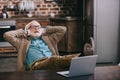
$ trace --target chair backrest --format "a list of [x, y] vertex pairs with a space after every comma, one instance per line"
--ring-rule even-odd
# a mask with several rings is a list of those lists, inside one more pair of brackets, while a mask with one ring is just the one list
[[93, 55], [94, 53], [95, 46], [94, 41], [92, 37], [90, 37], [90, 41], [86, 43], [85, 42], [84, 49], [84, 54], [85, 56], [89, 55]]

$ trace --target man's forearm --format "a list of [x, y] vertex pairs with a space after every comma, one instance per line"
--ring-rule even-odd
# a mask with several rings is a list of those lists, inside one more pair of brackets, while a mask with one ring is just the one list
[[66, 27], [60, 26], [50, 26], [46, 29], [46, 33], [49, 34], [50, 34], [49, 37], [54, 43], [58, 43], [64, 35], [66, 31]]
[[66, 27], [62, 26], [48, 26], [46, 29], [46, 33], [59, 33], [64, 34], [66, 31]]
[[3, 38], [4, 36], [5, 40], [12, 44], [14, 47], [18, 47], [18, 45], [20, 42], [20, 41], [19, 37], [24, 34], [24, 31], [22, 30], [12, 30], [14, 31], [9, 31], [4, 33]]

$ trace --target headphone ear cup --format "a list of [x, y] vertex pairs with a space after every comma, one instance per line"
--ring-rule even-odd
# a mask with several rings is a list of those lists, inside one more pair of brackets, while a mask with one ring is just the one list
[[26, 32], [28, 37], [30, 37], [30, 30], [27, 30]]

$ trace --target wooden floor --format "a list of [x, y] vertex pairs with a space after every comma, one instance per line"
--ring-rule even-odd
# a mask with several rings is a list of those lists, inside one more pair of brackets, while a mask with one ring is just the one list
[[12, 58], [0, 58], [0, 72], [7, 72], [16, 71], [16, 58], [14, 57], [10, 57]]
[[17, 59], [17, 53], [12, 53], [14, 52], [10, 53], [0, 53], [0, 72], [7, 72], [16, 71], [16, 67]]

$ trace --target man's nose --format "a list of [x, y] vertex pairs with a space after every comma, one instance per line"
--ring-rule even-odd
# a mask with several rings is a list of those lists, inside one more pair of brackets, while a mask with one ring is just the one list
[[39, 27], [35, 27], [36, 30], [40, 28]]

